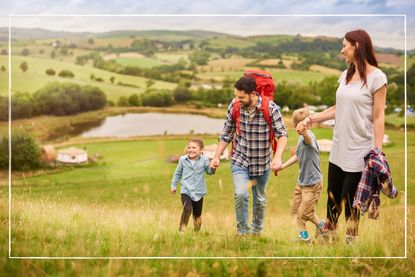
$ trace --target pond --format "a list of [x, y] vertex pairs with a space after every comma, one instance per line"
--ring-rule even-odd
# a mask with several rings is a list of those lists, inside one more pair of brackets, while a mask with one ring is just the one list
[[191, 133], [200, 134], [215, 134], [220, 133], [223, 127], [225, 119], [215, 119], [200, 115], [182, 114], [154, 113], [129, 113], [127, 114], [107, 117], [100, 126], [91, 128], [82, 132], [81, 137], [119, 137], [142, 136], [160, 135], [169, 134], [187, 134]]

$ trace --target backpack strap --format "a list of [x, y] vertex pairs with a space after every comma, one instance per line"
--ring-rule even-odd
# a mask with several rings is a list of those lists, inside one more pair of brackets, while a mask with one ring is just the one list
[[[273, 154], [274, 157], [276, 152], [277, 146], [277, 140], [274, 133], [271, 122], [270, 112], [269, 105], [269, 98], [265, 96], [263, 96], [262, 99], [262, 103], [261, 107], [264, 118], [267, 123], [269, 127], [270, 137], [270, 144], [272, 148]], [[277, 172], [275, 172], [276, 177], [277, 176]]]
[[234, 122], [236, 126], [236, 132], [235, 136], [232, 140], [231, 151], [231, 158], [232, 158], [234, 150], [234, 140], [236, 136], [240, 135], [240, 103], [238, 99], [236, 98], [234, 98], [233, 103], [232, 115], [232, 119]]
[[233, 102], [232, 117], [233, 120], [236, 126], [236, 131], [237, 135], [240, 135], [240, 103], [238, 99], [236, 97]]

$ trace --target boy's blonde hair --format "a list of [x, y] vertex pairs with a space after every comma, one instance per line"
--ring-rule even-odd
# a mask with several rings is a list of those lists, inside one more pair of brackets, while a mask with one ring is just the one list
[[303, 120], [309, 116], [310, 116], [310, 112], [308, 108], [302, 108], [298, 109], [293, 112], [293, 116], [292, 118], [294, 123], [294, 127], [296, 127], [299, 122]]
[[201, 149], [204, 149], [204, 143], [202, 139], [196, 138], [191, 138], [188, 142], [187, 146], [190, 142], [196, 143]]

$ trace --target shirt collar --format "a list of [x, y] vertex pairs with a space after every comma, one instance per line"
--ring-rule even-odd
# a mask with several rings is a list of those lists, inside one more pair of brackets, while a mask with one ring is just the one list
[[[192, 161], [186, 153], [186, 158], [184, 158], [190, 161]], [[195, 161], [199, 160], [201, 158], [202, 154], [201, 155], [200, 154], [198, 158], [193, 161]]]

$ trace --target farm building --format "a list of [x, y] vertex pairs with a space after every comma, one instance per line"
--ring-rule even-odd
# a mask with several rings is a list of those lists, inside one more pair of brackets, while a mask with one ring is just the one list
[[86, 151], [85, 150], [73, 147], [69, 147], [71, 148], [60, 150], [58, 152], [57, 157], [57, 161], [64, 163], [76, 164], [83, 163], [88, 161], [88, 155]]
[[40, 159], [42, 162], [47, 163], [55, 162], [57, 155], [55, 148], [51, 145], [46, 145], [41, 148]]

